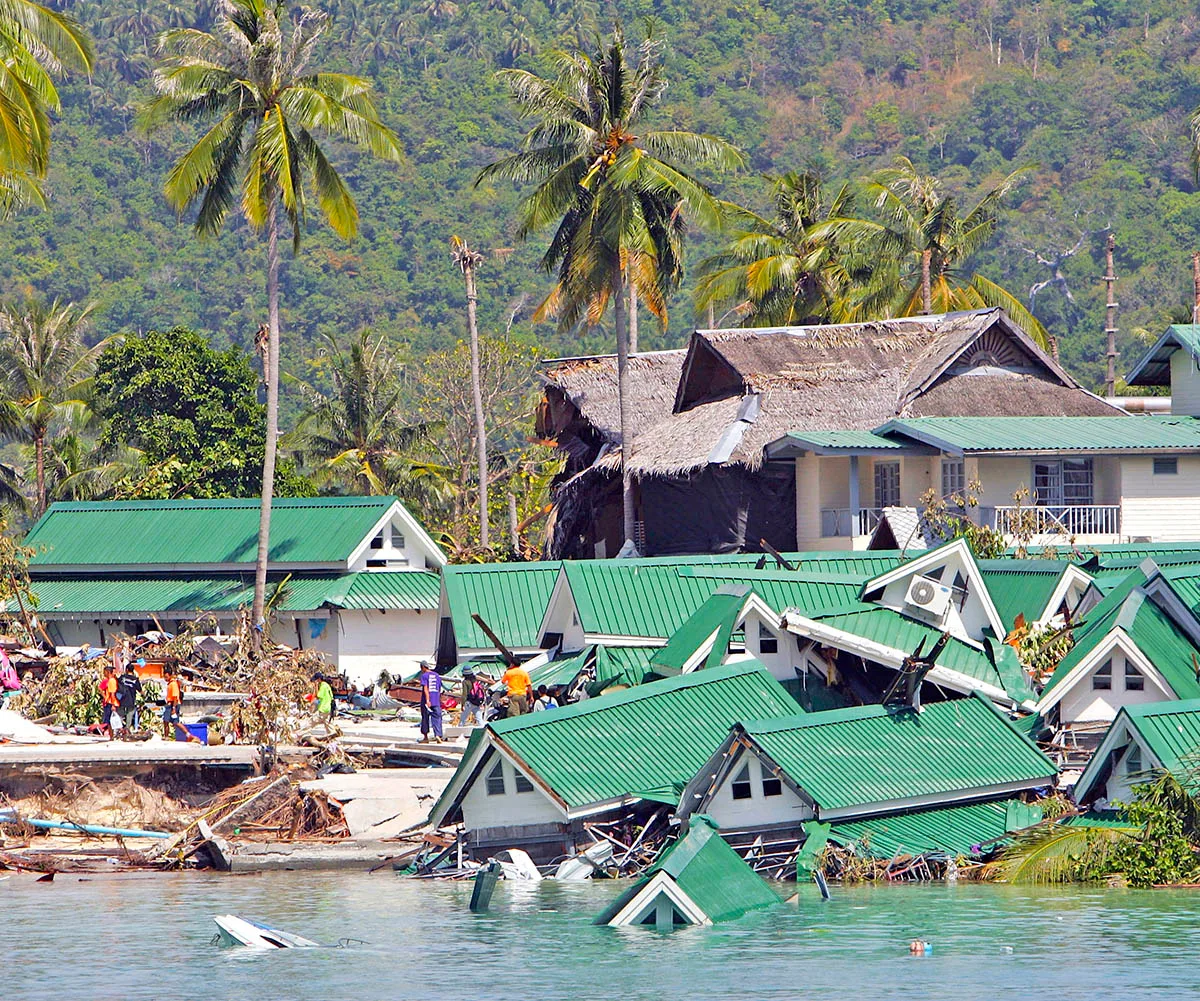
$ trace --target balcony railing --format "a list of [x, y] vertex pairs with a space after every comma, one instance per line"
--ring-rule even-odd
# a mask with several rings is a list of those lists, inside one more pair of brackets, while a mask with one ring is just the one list
[[878, 524], [882, 509], [872, 508], [860, 508], [856, 509], [821, 509], [821, 537], [845, 537], [870, 535]]
[[1116, 536], [1120, 534], [1120, 505], [1038, 506], [998, 506], [993, 509], [992, 527], [1003, 534], [1010, 535], [1030, 534], [1035, 535], [1056, 535], [1072, 537], [1090, 535]]

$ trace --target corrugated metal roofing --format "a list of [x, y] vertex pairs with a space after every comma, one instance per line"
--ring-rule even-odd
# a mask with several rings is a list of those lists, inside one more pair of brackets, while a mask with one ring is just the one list
[[1012, 628], [1018, 614], [1023, 614], [1027, 622], [1031, 622], [1041, 616], [1059, 583], [1067, 564], [1051, 564], [1049, 569], [1038, 569], [1032, 570], [1022, 567], [1019, 560], [1012, 560], [1005, 569], [980, 568], [988, 592], [1007, 630]]
[[[101, 614], [224, 612], [250, 606], [253, 596], [253, 575], [247, 574], [202, 577], [188, 576], [35, 577], [31, 584], [42, 612], [51, 614]], [[436, 609], [440, 583], [436, 573], [425, 571], [398, 571], [326, 575], [292, 575], [284, 586], [284, 594], [272, 606], [283, 611], [315, 610], [327, 606], [352, 609]], [[268, 600], [284, 579], [276, 576], [268, 581]]]
[[1200, 451], [1200, 419], [1180, 416], [1146, 415], [1142, 416], [1084, 417], [927, 417], [891, 420], [876, 432], [895, 436], [904, 435], [950, 452], [978, 452], [1065, 451], [1102, 452], [1118, 450], [1144, 450]]
[[[25, 544], [39, 550], [29, 564], [35, 570], [57, 566], [151, 566], [170, 567], [253, 564], [256, 556], [260, 504], [258, 499], [54, 503], [28, 534]], [[329, 497], [325, 498], [276, 498], [272, 505], [270, 562], [277, 565], [325, 565], [343, 563], [397, 499], [392, 497]]]
[[1127, 384], [1142, 386], [1170, 386], [1170, 357], [1177, 350], [1185, 350], [1195, 358], [1200, 359], [1200, 324], [1175, 324], [1168, 327], [1158, 340], [1134, 366], [1127, 374]]
[[1127, 718], [1129, 724], [1145, 741], [1164, 768], [1181, 777], [1195, 771], [1200, 750], [1200, 699], [1194, 698], [1175, 702], [1164, 702], [1125, 707], [1121, 711]]
[[950, 798], [970, 791], [1053, 782], [1058, 768], [1026, 738], [1015, 731], [983, 697], [973, 696], [962, 699], [928, 704], [918, 713], [906, 708], [865, 706], [748, 723], [743, 727], [750, 739], [817, 803], [820, 812], [928, 797]]
[[509, 648], [535, 648], [539, 645], [541, 623], [561, 566], [560, 561], [530, 563], [455, 565], [444, 567], [442, 578], [458, 649], [491, 649], [493, 645], [470, 616], [477, 612]]
[[707, 642], [709, 646], [702, 662], [696, 667], [717, 666], [724, 660], [730, 638], [751, 590], [749, 584], [725, 584], [713, 594], [672, 634], [665, 646], [654, 651], [650, 661], [652, 670], [661, 676], [677, 675]]
[[628, 796], [664, 793], [677, 796], [726, 736], [731, 725], [740, 719], [761, 718], [795, 712], [795, 703], [760, 663], [749, 662], [724, 666], [654, 682], [589, 700], [546, 713], [530, 714], [489, 724], [490, 731], [508, 747], [572, 809]]
[[[1037, 823], [1041, 818], [1041, 808], [1029, 808], [1019, 800], [1002, 800], [872, 818], [833, 825], [829, 839], [845, 846], [852, 846], [860, 857], [890, 859], [900, 855], [917, 855], [929, 853], [943, 853], [950, 858], [969, 855], [973, 848]], [[1020, 817], [1014, 827], [1013, 818]]]
[[[793, 430], [784, 435], [784, 440], [793, 441], [800, 445], [820, 449], [836, 450], [834, 449], [859, 450], [863, 449], [896, 450], [908, 447], [905, 442], [883, 436], [867, 430]], [[772, 442], [772, 447], [781, 442]]]
[[713, 922], [735, 919], [753, 910], [780, 903], [780, 898], [720, 836], [714, 827], [699, 816], [692, 819], [686, 834], [663, 854], [662, 858], [646, 872], [647, 877], [663, 870], [673, 877], [677, 884]]
[[809, 570], [797, 572], [780, 571], [776, 572], [733, 569], [726, 571], [711, 571], [704, 569], [688, 568], [680, 571], [681, 575], [706, 579], [714, 587], [730, 583], [746, 583], [773, 610], [780, 613], [789, 607], [812, 611], [843, 606], [856, 600], [865, 580], [872, 570], [864, 568], [864, 574], [846, 574], [822, 573]]

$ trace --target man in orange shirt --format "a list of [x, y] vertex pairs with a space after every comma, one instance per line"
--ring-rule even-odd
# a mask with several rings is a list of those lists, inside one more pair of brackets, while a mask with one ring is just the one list
[[169, 741], [175, 739], [174, 729], [180, 725], [181, 717], [183, 686], [174, 669], [166, 666], [164, 673], [166, 684], [165, 701], [163, 713], [164, 739]]
[[104, 664], [99, 690], [102, 709], [102, 724], [111, 737], [112, 732], [111, 723], [111, 718], [117, 706], [117, 679], [114, 673], [114, 667], [110, 664]]
[[506, 687], [509, 701], [507, 715], [512, 718], [529, 712], [529, 694], [532, 686], [530, 677], [527, 671], [518, 664], [511, 664], [501, 678]]

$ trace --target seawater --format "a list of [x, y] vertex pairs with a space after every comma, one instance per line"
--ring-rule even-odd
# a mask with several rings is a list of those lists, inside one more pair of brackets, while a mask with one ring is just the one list
[[[488, 915], [468, 913], [470, 884], [412, 880], [385, 874], [280, 873], [251, 876], [160, 874], [86, 879], [62, 875], [51, 885], [12, 879], [0, 883], [4, 953], [0, 965], [0, 999], [227, 1001], [427, 1001], [603, 999], [943, 999], [983, 1001], [999, 998], [1138, 1001], [1200, 997], [1200, 891], [1023, 888], [971, 885], [833, 887], [833, 900], [824, 903], [806, 886], [799, 901], [714, 927], [664, 931], [595, 927], [590, 921], [625, 884], [618, 882], [499, 884]], [[332, 947], [260, 952], [214, 946], [212, 915], [229, 912], [256, 917]], [[916, 936], [934, 943], [932, 955], [911, 957], [907, 945]], [[363, 940], [337, 949], [338, 939]]]

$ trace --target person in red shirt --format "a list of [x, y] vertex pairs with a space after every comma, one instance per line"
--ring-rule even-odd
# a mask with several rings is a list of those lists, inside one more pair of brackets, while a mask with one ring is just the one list
[[102, 709], [102, 725], [111, 737], [112, 734], [111, 719], [118, 705], [117, 696], [117, 680], [112, 664], [104, 664], [99, 690]]

